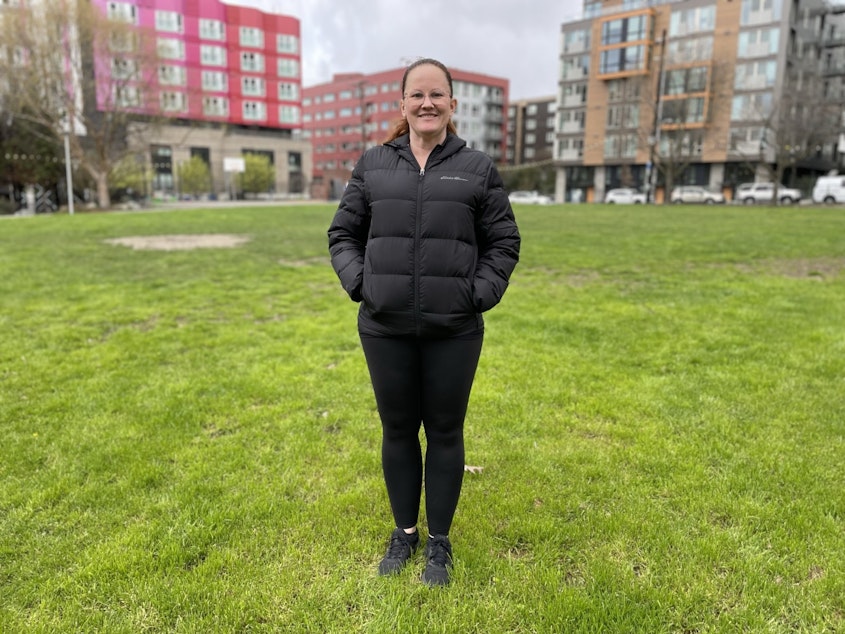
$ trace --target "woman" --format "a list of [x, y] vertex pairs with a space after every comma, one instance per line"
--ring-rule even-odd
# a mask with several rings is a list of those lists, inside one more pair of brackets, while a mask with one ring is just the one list
[[[482, 313], [500, 302], [519, 256], [520, 238], [512, 210], [499, 175], [488, 155], [468, 148], [451, 122], [456, 106], [450, 72], [440, 61], [422, 58], [408, 67], [402, 79], [401, 122], [384, 144], [367, 150], [356, 165], [328, 232], [332, 265], [349, 297], [359, 303], [358, 328], [382, 423], [382, 463], [386, 487], [396, 525], [378, 571], [382, 576], [400, 572], [420, 543], [417, 527], [424, 473], [428, 532], [422, 581], [431, 586], [448, 584], [453, 552], [448, 536], [459, 498], [464, 470], [463, 423], [483, 340]], [[419, 432], [422, 423], [427, 441], [424, 469]]]

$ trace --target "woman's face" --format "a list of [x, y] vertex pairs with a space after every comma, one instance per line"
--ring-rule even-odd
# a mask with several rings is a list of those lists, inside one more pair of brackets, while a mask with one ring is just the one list
[[408, 122], [411, 134], [423, 139], [441, 142], [446, 136], [447, 125], [458, 103], [450, 94], [448, 79], [441, 69], [434, 65], [423, 64], [412, 69], [407, 75], [404, 94], [401, 103], [401, 112]]

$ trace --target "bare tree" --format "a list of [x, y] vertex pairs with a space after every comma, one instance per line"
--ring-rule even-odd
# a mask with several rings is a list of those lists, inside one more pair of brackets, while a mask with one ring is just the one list
[[666, 59], [656, 77], [646, 78], [641, 101], [648, 125], [639, 129], [640, 144], [648, 146], [652, 181], [647, 184], [653, 196], [654, 175], [660, 174], [663, 179], [667, 202], [669, 193], [691, 165], [702, 161], [705, 151], [717, 149], [718, 137], [711, 132], [715, 112], [727, 102], [729, 91], [725, 90], [730, 74], [728, 69], [712, 63], [672, 65], [672, 60]]
[[6, 113], [34, 133], [62, 144], [67, 136], [73, 163], [96, 184], [98, 205], [104, 208], [110, 206], [109, 182], [110, 172], [126, 157], [135, 151], [127, 138], [131, 121], [140, 117], [155, 120], [160, 112], [156, 88], [156, 52], [152, 39], [132, 22], [109, 18], [90, 2], [71, 0], [46, 0], [28, 7], [5, 11], [0, 22], [0, 32], [7, 54], [0, 56], [0, 75], [9, 79], [1, 89]]
[[774, 185], [774, 199], [778, 201], [777, 188], [783, 182], [787, 171], [793, 170], [802, 162], [818, 155], [822, 147], [839, 133], [839, 108], [821, 98], [820, 93], [816, 93], [816, 98], [807, 99], [809, 92], [788, 91], [782, 100], [778, 103], [764, 123], [760, 147], [760, 160]]
[[839, 105], [825, 98], [821, 75], [799, 68], [786, 77], [780, 98], [775, 99], [772, 92], [749, 93], [741, 96], [740, 109], [747, 124], [734, 130], [740, 139], [732, 141], [732, 152], [739, 156], [751, 167], [758, 167], [774, 185], [773, 204], [779, 204], [778, 190], [788, 171], [794, 170], [804, 162], [820, 155], [821, 149], [839, 134], [841, 113]]

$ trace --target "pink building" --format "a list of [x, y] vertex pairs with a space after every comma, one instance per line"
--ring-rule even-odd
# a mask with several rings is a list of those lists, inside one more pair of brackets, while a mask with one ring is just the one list
[[[110, 19], [134, 24], [153, 38], [157, 60], [154, 77], [139, 77], [129, 55], [121, 56], [121, 43], [109, 42], [112, 58], [98, 60], [97, 73], [109, 73], [111, 78], [125, 76], [134, 79], [123, 84], [114, 81], [104, 82], [98, 98], [98, 108], [105, 110], [113, 106], [130, 107], [149, 112], [162, 112], [170, 117], [293, 130], [301, 128], [301, 72], [300, 21], [292, 16], [265, 13], [257, 9], [228, 5], [216, 0], [92, 0]], [[132, 48], [133, 42], [125, 42], [126, 49]]]
[[169, 125], [144, 127], [142, 116], [137, 125], [144, 140], [138, 151], [151, 171], [150, 185], [154, 195], [182, 194], [178, 180], [179, 165], [197, 155], [210, 166], [213, 181], [210, 195], [221, 198], [235, 194], [233, 165], [246, 154], [266, 155], [276, 172], [276, 184], [268, 194], [301, 194], [307, 191], [311, 159], [310, 145], [302, 140], [300, 20], [294, 16], [266, 13], [254, 8], [229, 5], [217, 0], [90, 0], [110, 20], [133, 26], [124, 33], [115, 30], [94, 55], [98, 110], [122, 109], [144, 114], [165, 115]]

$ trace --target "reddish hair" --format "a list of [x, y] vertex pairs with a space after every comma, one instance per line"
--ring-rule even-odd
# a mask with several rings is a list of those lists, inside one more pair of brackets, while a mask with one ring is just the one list
[[[408, 66], [403, 75], [401, 83], [401, 92], [403, 99], [406, 85], [407, 78], [411, 70], [423, 65], [431, 65], [436, 67], [444, 73], [449, 85], [450, 97], [453, 97], [453, 82], [451, 74], [446, 66], [437, 60], [430, 58], [420, 58]], [[384, 144], [410, 132], [410, 128], [406, 118], [403, 117], [395, 122], [393, 128], [384, 142]], [[457, 130], [450, 117], [447, 126], [447, 132], [457, 136]]]

